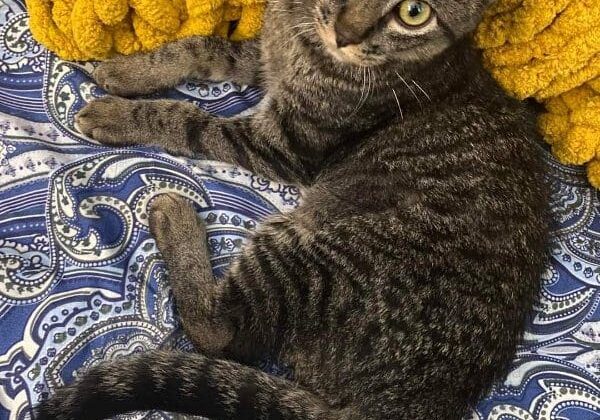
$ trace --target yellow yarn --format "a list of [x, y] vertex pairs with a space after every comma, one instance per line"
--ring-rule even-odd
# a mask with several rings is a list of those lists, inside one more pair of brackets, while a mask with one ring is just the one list
[[266, 0], [26, 0], [30, 18], [30, 26], [33, 36], [42, 44], [62, 58], [72, 60], [100, 60], [108, 58], [116, 53], [127, 54], [152, 50], [167, 42], [193, 35], [207, 36], [212, 35], [229, 36], [231, 22], [238, 23], [230, 38], [237, 41], [256, 37], [261, 29]]
[[600, 188], [600, 0], [498, 0], [488, 11], [475, 36], [476, 43], [484, 50], [484, 59], [487, 67], [502, 86], [510, 93], [519, 99], [534, 98], [545, 105], [547, 112], [541, 116], [539, 124], [541, 131], [556, 157], [565, 164], [587, 164], [588, 179], [596, 188]]

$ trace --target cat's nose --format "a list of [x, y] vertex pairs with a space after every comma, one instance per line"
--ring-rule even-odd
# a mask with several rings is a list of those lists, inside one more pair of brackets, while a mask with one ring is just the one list
[[336, 35], [336, 43], [338, 48], [342, 48], [351, 45], [358, 44], [362, 41], [361, 37], [357, 36], [353, 31], [343, 25], [340, 25], [338, 21], [335, 27]]
[[335, 26], [336, 41], [338, 48], [361, 44], [369, 35], [373, 30], [381, 19], [380, 1], [374, 1], [366, 2], [363, 0], [348, 0], [342, 9], [336, 21]]

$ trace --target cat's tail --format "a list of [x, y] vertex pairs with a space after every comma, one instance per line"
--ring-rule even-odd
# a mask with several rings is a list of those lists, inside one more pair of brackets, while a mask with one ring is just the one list
[[104, 419], [121, 413], [158, 409], [170, 412], [204, 416], [214, 419], [309, 419], [321, 420], [354, 418], [348, 411], [332, 410], [317, 396], [282, 378], [274, 377], [252, 368], [229, 361], [211, 359], [199, 354], [176, 352], [153, 351], [102, 364], [91, 369], [71, 385], [60, 389], [48, 400], [40, 404], [34, 411], [34, 420], [89, 420]]

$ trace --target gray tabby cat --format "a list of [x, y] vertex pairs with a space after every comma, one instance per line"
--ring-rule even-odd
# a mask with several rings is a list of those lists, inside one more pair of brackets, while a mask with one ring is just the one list
[[[98, 419], [129, 411], [155, 409], [206, 416], [215, 419], [458, 419], [502, 375], [518, 344], [528, 310], [532, 307], [545, 254], [547, 196], [533, 113], [517, 101], [507, 98], [483, 69], [478, 55], [468, 40], [488, 0], [270, 0], [260, 41], [233, 44], [221, 39], [190, 38], [168, 45], [156, 52], [102, 63], [94, 75], [101, 86], [116, 96], [133, 96], [171, 87], [185, 79], [231, 79], [242, 84], [261, 84], [268, 97], [252, 117], [217, 119], [189, 103], [164, 100], [130, 100], [111, 96], [91, 102], [76, 118], [83, 133], [103, 143], [115, 145], [152, 144], [173, 153], [231, 162], [271, 178], [303, 185], [305, 203], [294, 212], [266, 220], [221, 282], [214, 282], [209, 263], [205, 230], [191, 206], [176, 195], [162, 195], [154, 201], [150, 227], [168, 266], [175, 299], [186, 331], [200, 353], [152, 352], [98, 366], [39, 406], [36, 419]], [[295, 369], [295, 382], [268, 375], [251, 366], [259, 355], [271, 353]]]

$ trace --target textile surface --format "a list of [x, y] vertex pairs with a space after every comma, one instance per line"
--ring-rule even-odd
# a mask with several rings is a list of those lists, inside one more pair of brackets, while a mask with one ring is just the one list
[[[28, 408], [95, 363], [154, 348], [192, 348], [180, 331], [164, 267], [147, 227], [148, 204], [156, 194], [173, 190], [193, 200], [207, 224], [214, 271], [218, 277], [236, 255], [251, 231], [269, 214], [293, 210], [302, 201], [297, 187], [273, 183], [231, 165], [169, 156], [162, 151], [148, 148], [108, 149], [81, 137], [73, 127], [74, 113], [93, 97], [103, 95], [90, 78], [93, 65], [62, 61], [39, 46], [31, 38], [23, 0], [0, 0], [0, 420], [28, 418]], [[559, 165], [548, 153], [548, 177], [552, 187], [553, 234], [547, 267], [541, 279], [542, 291], [528, 321], [526, 333], [510, 371], [473, 410], [471, 419], [502, 420], [554, 419], [587, 420], [600, 418], [600, 195], [587, 184], [584, 170]], [[193, 101], [206, 110], [225, 117], [248, 111], [262, 99], [259, 90], [227, 83], [181, 85], [167, 96]], [[130, 419], [170, 419], [168, 414], [155, 412], [126, 415]]]

